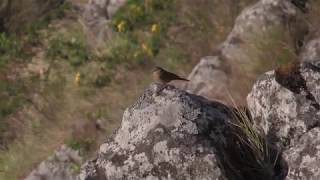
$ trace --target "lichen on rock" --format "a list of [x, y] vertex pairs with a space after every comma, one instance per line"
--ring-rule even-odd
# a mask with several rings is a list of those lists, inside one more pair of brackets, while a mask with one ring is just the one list
[[217, 135], [213, 141], [221, 143], [224, 141], [223, 130], [226, 126], [226, 120], [230, 117], [228, 113], [228, 108], [222, 104], [210, 102], [200, 97], [189, 94], [169, 86], [165, 88], [158, 94], [159, 85], [153, 83], [145, 92], [136, 103], [127, 109], [124, 114], [121, 126], [114, 137], [100, 147], [99, 156], [93, 165], [88, 166], [84, 166], [84, 173], [78, 179], [93, 179], [98, 175], [92, 171], [99, 172], [106, 179], [193, 179], [197, 178], [202, 179], [225, 179], [218, 165], [210, 137], [203, 135], [210, 132]]

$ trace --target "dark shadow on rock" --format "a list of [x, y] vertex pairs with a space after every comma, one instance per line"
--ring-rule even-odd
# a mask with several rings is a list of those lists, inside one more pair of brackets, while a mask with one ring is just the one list
[[308, 0], [291, 0], [292, 5], [293, 4], [304, 13], [307, 13], [308, 11]]
[[320, 109], [320, 105], [317, 102], [315, 98], [310, 92], [307, 87], [306, 82], [302, 75], [301, 76], [300, 67], [300, 62], [294, 62], [283, 65], [282, 65], [275, 70], [275, 79], [278, 83], [292, 92], [296, 94], [304, 94], [306, 98], [307, 99], [311, 101], [311, 105], [318, 110]]
[[[247, 123], [252, 123], [251, 115], [248, 109], [244, 108], [234, 109], [230, 108], [229, 114], [234, 114], [234, 119], [225, 130], [227, 130], [224, 135], [227, 139], [225, 144], [214, 141], [212, 146], [215, 148], [219, 164], [225, 175], [229, 180], [256, 180], [258, 176], [260, 180], [283, 180], [286, 178], [288, 171], [288, 167], [286, 162], [282, 156], [282, 151], [278, 148], [270, 143], [266, 135], [256, 132], [257, 137], [257, 141], [260, 143], [261, 147], [253, 147], [254, 143], [252, 143], [253, 138], [248, 136], [238, 125], [242, 122], [239, 122], [243, 116], [247, 117], [249, 121]], [[212, 136], [212, 134], [208, 134], [204, 136]], [[253, 127], [253, 124], [251, 124], [250, 127]]]

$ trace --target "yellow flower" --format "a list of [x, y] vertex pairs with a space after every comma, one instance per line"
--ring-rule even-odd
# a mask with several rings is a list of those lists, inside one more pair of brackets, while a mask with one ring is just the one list
[[148, 55], [152, 56], [153, 54], [151, 49], [144, 43], [142, 44], [142, 48]]
[[157, 32], [159, 28], [158, 24], [153, 24], [151, 27], [151, 32], [153, 33]]
[[145, 51], [147, 51], [148, 48], [146, 44], [143, 43], [142, 45], [142, 49]]
[[137, 58], [139, 56], [140, 52], [136, 51], [134, 54], [134, 58]]
[[124, 32], [125, 30], [125, 28], [126, 22], [122, 20], [117, 26], [118, 32]]
[[76, 85], [79, 85], [80, 84], [80, 80], [81, 76], [80, 72], [77, 72], [75, 76], [75, 79], [74, 80]]

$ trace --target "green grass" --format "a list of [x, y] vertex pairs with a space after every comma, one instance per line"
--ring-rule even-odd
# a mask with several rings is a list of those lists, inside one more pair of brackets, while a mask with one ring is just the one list
[[89, 53], [84, 42], [79, 40], [77, 37], [73, 37], [69, 38], [62, 35], [57, 35], [59, 36], [55, 37], [49, 41], [49, 45], [47, 50], [46, 52], [46, 56], [52, 60], [61, 59], [68, 61], [72, 66], [79, 66], [83, 64], [87, 61], [89, 60], [90, 53]]
[[116, 65], [121, 64], [125, 64], [130, 67], [141, 65], [152, 62], [151, 59], [156, 58], [164, 45], [164, 42], [167, 40], [166, 33], [170, 25], [175, 22], [175, 0], [166, 0], [162, 1], [148, 0], [145, 1], [141, 0], [130, 0], [127, 4], [118, 11], [112, 18], [111, 24], [115, 32], [118, 32], [111, 41], [106, 46], [106, 51], [102, 55], [102, 59], [105, 59], [108, 68], [112, 68]]
[[94, 140], [89, 138], [85, 138], [81, 139], [70, 138], [65, 141], [65, 144], [69, 147], [74, 150], [77, 150], [81, 153], [79, 154], [83, 154], [89, 151], [93, 144], [94, 144]]
[[15, 60], [25, 61], [30, 59], [32, 53], [30, 51], [30, 47], [37, 46], [40, 40], [39, 30], [47, 28], [49, 24], [52, 20], [61, 19], [64, 17], [67, 10], [70, 10], [70, 4], [66, 2], [60, 6], [56, 9], [52, 11], [38, 20], [25, 27], [24, 32], [16, 36], [14, 33], [10, 34], [2, 32], [0, 32], [0, 68], [5, 66], [8, 62]]
[[18, 108], [22, 106], [26, 100], [25, 93], [25, 88], [21, 81], [13, 82], [12, 82], [5, 80], [0, 80], [0, 99], [1, 97], [0, 106], [0, 149], [6, 148], [7, 145], [14, 135], [13, 136], [14, 132], [10, 132], [8, 128], [8, 123], [9, 123], [6, 117], [15, 112]]
[[[4, 77], [9, 73], [10, 75], [10, 70], [8, 70], [8, 66], [11, 68], [16, 68], [16, 64], [21, 64], [28, 63], [31, 59], [34, 54], [31, 49], [34, 47], [39, 46], [40, 40], [40, 30], [48, 27], [48, 25], [52, 20], [56, 19], [60, 19], [64, 17], [66, 11], [70, 9], [70, 3], [64, 3], [59, 7], [41, 18], [37, 21], [24, 28], [24, 33], [16, 35], [15, 33], [8, 34], [10, 33], [0, 32], [0, 76], [2, 75]], [[8, 142], [7, 136], [11, 136], [12, 132], [8, 132], [8, 123], [6, 117], [15, 112], [18, 108], [22, 106], [26, 100], [27, 93], [26, 80], [17, 77], [15, 80], [0, 79], [0, 98], [2, 99], [0, 102], [0, 148], [4, 148]], [[78, 49], [83, 50], [81, 46], [74, 45], [71, 54], [77, 57], [84, 56], [81, 52], [74, 50], [74, 49]], [[78, 59], [72, 58], [74, 59], [69, 60], [75, 64], [80, 63]], [[80, 61], [83, 61], [83, 57]]]
[[11, 60], [15, 60], [18, 58], [22, 58], [25, 53], [22, 48], [23, 48], [23, 44], [22, 43], [16, 36], [7, 34], [8, 33], [0, 33], [0, 67], [4, 68], [5, 65]]

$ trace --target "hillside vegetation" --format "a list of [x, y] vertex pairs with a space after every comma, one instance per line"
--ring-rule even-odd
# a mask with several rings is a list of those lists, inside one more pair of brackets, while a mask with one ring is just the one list
[[[214, 54], [215, 50], [231, 30], [235, 19], [242, 9], [256, 0], [249, 0], [238, 1], [234, 0], [223, 1], [215, 0], [131, 0], [114, 15], [110, 23], [113, 30], [112, 39], [105, 44], [105, 48], [98, 52], [91, 49], [88, 44], [81, 25], [78, 20], [80, 13], [73, 3], [85, 4], [86, 0], [72, 0], [62, 4], [16, 32], [15, 28], [0, 32], [0, 175], [0, 179], [10, 180], [23, 178], [36, 166], [62, 144], [66, 144], [72, 148], [79, 150], [84, 157], [88, 158], [95, 153], [98, 147], [119, 125], [124, 110], [141, 94], [143, 90], [151, 81], [150, 73], [154, 65], [159, 65], [186, 77], [201, 57]], [[267, 40], [261, 37], [256, 41], [257, 54], [252, 54], [252, 58], [267, 59], [273, 58], [270, 54], [275, 55], [278, 62], [283, 64], [295, 58], [295, 53], [288, 48], [276, 49], [272, 46], [287, 47], [287, 34], [283, 35], [275, 32], [273, 36]], [[314, 35], [319, 25], [320, 2], [313, 0], [311, 3], [312, 11], [306, 15], [304, 21], [312, 27], [310, 36]], [[266, 60], [267, 64], [257, 64], [256, 68], [252, 71], [260, 73], [275, 65]], [[259, 51], [259, 47], [264, 50], [269, 48], [273, 51], [267, 56]], [[95, 127], [99, 121], [99, 128]], [[75, 167], [76, 174], [79, 167]]]
[[[151, 0], [131, 0], [114, 15], [110, 23], [113, 30], [112, 40], [108, 41], [102, 51], [97, 53], [89, 47], [81, 25], [78, 20], [80, 12], [72, 5], [81, 1], [74, 0], [61, 5], [31, 24], [18, 34], [12, 31], [1, 32], [0, 37], [0, 114], [0, 179], [19, 179], [24, 177], [36, 166], [56, 149], [64, 143], [75, 149], [79, 149], [83, 156], [89, 157], [94, 153], [101, 142], [118, 127], [124, 109], [130, 105], [151, 81], [151, 70], [155, 64], [160, 65], [183, 76], [188, 74], [201, 57], [213, 54], [219, 43], [225, 39], [240, 11], [255, 0], [248, 0], [240, 1], [230, 0], [223, 2], [216, 0], [165, 0], [161, 1]], [[316, 30], [317, 11], [313, 11], [307, 17], [310, 24], [314, 24]], [[291, 51], [286, 54], [278, 53], [280, 59], [284, 62], [293, 56]], [[279, 34], [274, 34], [274, 41], [281, 39]], [[258, 65], [257, 70], [263, 71], [265, 65]], [[96, 121], [102, 122], [102, 127], [96, 128]], [[314, 2], [314, 8], [320, 7], [319, 2]]]

